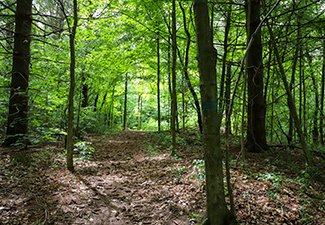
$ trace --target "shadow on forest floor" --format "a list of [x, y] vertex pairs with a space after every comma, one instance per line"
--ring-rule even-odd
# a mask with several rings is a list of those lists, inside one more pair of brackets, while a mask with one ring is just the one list
[[[75, 159], [75, 174], [68, 172], [65, 168], [64, 151], [53, 146], [36, 147], [26, 151], [28, 159], [26, 164], [19, 162], [19, 158], [7, 153], [10, 149], [0, 149], [0, 224], [110, 224], [114, 225], [125, 224], [198, 224], [204, 216], [205, 203], [202, 155], [201, 144], [196, 134], [191, 133], [181, 134], [178, 140], [179, 147], [177, 157], [170, 154], [170, 138], [168, 133], [160, 133], [133, 131], [128, 131], [108, 136], [90, 136], [86, 138], [96, 149], [92, 160]], [[291, 150], [271, 150], [267, 153], [259, 154], [248, 154], [245, 161], [237, 161], [238, 148], [232, 147], [231, 171], [238, 221], [242, 224], [324, 224], [324, 185], [321, 174], [317, 177], [312, 177], [314, 173], [303, 169], [303, 156]]]

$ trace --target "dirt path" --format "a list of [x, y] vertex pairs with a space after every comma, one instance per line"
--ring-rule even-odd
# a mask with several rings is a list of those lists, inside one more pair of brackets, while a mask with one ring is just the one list
[[[72, 224], [123, 225], [142, 225], [146, 224], [161, 225], [185, 225], [198, 224], [204, 214], [205, 201], [203, 184], [204, 178], [199, 178], [194, 165], [195, 159], [202, 158], [202, 150], [193, 137], [188, 135], [182, 142], [178, 151], [181, 157], [177, 159], [170, 155], [167, 146], [169, 142], [165, 140], [166, 146], [161, 145], [162, 139], [168, 137], [162, 135], [155, 138], [152, 133], [129, 131], [107, 136], [91, 136], [86, 139], [94, 145], [96, 151], [92, 160], [75, 160], [75, 173], [68, 172], [65, 168], [65, 161], [64, 150], [55, 146], [48, 146], [31, 148], [24, 153], [16, 154], [14, 158], [12, 153], [8, 154], [8, 149], [0, 149], [0, 224], [29, 224], [53, 224], [68, 225]], [[283, 158], [276, 154], [250, 155], [245, 164], [237, 166], [232, 164], [231, 174], [233, 183], [237, 217], [239, 223], [243, 225], [256, 224], [262, 225], [275, 224], [325, 224], [323, 199], [324, 199], [322, 182], [316, 190], [308, 183], [303, 183], [291, 178], [296, 174], [286, 175], [284, 168], [289, 169], [293, 166], [297, 166], [296, 151], [293, 157], [289, 157], [289, 152], [283, 152]]]
[[[38, 168], [29, 165], [32, 171], [27, 171], [19, 165], [7, 164], [0, 179], [1, 183], [9, 183], [8, 187], [2, 187], [1, 202], [0, 224], [110, 224], [114, 225], [125, 224], [195, 224], [194, 212], [201, 212], [204, 199], [200, 188], [193, 183], [180, 181], [177, 166], [184, 165], [185, 161], [175, 160], [166, 152], [156, 152], [152, 154], [146, 150], [148, 143], [148, 134], [141, 132], [125, 132], [109, 137], [92, 137], [88, 138], [97, 149], [93, 161], [75, 161], [76, 173], [72, 174], [63, 169], [64, 163], [60, 157], [56, 159], [49, 155], [49, 165], [42, 165]], [[9, 158], [3, 160], [9, 162]], [[34, 162], [40, 159], [33, 159]]]
[[200, 210], [198, 199], [203, 194], [197, 195], [199, 189], [192, 183], [182, 183], [177, 180], [176, 173], [179, 164], [184, 164], [185, 162], [175, 161], [167, 152], [160, 152], [153, 155], [146, 150], [148, 138], [148, 134], [140, 132], [125, 132], [109, 139], [91, 140], [97, 148], [95, 156], [95, 161], [90, 165], [78, 170], [83, 183], [91, 187], [95, 194], [101, 198], [105, 198], [105, 202], [109, 202], [111, 210], [101, 214], [101, 218], [106, 217], [103, 221], [109, 221], [109, 224], [191, 224], [189, 217], [190, 212]]

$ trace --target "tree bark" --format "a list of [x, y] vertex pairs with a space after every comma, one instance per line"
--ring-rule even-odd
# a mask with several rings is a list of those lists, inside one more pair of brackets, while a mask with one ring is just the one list
[[231, 108], [230, 110], [231, 102], [231, 65], [230, 62], [227, 66], [226, 79], [225, 98], [225, 102], [226, 110], [225, 108], [226, 114], [226, 132], [227, 134], [231, 134], [232, 133], [231, 124]]
[[[74, 124], [74, 101], [75, 79], [75, 66], [76, 62], [75, 55], [75, 38], [78, 20], [77, 9], [77, 0], [73, 0], [73, 17], [74, 19], [72, 27], [69, 28], [70, 32], [70, 40], [69, 38], [70, 46], [70, 84], [68, 102], [69, 100], [68, 109], [68, 119], [67, 140], [67, 166], [68, 170], [73, 171], [74, 171], [73, 158], [73, 142], [74, 130], [73, 132]], [[67, 23], [69, 23], [68, 21], [67, 19]]]
[[[172, 98], [172, 92], [171, 75], [171, 46], [170, 44], [171, 40], [169, 35], [168, 40], [168, 46], [167, 61], [168, 77], [168, 90], [170, 98], [171, 100]], [[171, 131], [172, 129], [172, 113], [171, 115], [172, 109], [172, 100], [170, 103], [170, 116], [168, 121], [170, 129]]]
[[324, 128], [324, 117], [325, 119], [324, 110], [324, 106], [325, 88], [325, 38], [323, 35], [323, 57], [322, 74], [321, 90], [320, 101], [320, 141], [322, 145], [325, 145]]
[[126, 73], [125, 78], [125, 83], [124, 98], [124, 106], [123, 121], [123, 130], [126, 130], [127, 128], [127, 100], [128, 84], [128, 77]]
[[158, 31], [157, 36], [157, 69], [157, 100], [158, 120], [158, 132], [160, 132], [161, 128], [161, 115], [160, 98], [160, 65], [160, 41], [159, 36], [160, 38], [160, 34]]
[[316, 80], [313, 74], [312, 75], [312, 81], [314, 89], [315, 105], [315, 109], [313, 117], [313, 128], [312, 133], [313, 141], [315, 144], [318, 143], [319, 137], [318, 117], [319, 108], [319, 104], [318, 89]]
[[221, 122], [221, 116], [217, 113], [216, 70], [216, 52], [213, 46], [213, 41], [212, 32], [209, 21], [208, 5], [206, 0], [194, 0], [194, 6], [195, 20], [197, 32], [198, 58], [201, 89], [201, 100], [203, 115], [203, 139], [205, 155], [206, 187], [208, 225], [222, 225], [231, 224], [229, 220], [229, 213], [226, 206], [224, 190], [223, 173], [222, 160], [223, 156], [220, 144], [220, 135], [219, 131]]
[[7, 122], [6, 138], [4, 141], [3, 146], [10, 146], [16, 144], [22, 144], [27, 145], [29, 141], [28, 140], [28, 103], [29, 99], [28, 95], [29, 75], [30, 53], [31, 34], [32, 18], [32, 0], [21, 0], [17, 2], [15, 17], [14, 49], [13, 55], [12, 76], [10, 88], [9, 111]]
[[96, 112], [97, 110], [97, 105], [99, 97], [99, 93], [98, 95], [97, 93], [94, 101], [94, 105], [93, 112]]
[[231, 8], [227, 11], [226, 18], [225, 30], [223, 46], [224, 51], [222, 59], [222, 70], [220, 86], [219, 103], [219, 108], [221, 109], [225, 108], [223, 107], [224, 105], [226, 100], [225, 99], [225, 94], [224, 90], [226, 75], [227, 58], [228, 52], [228, 44], [229, 34], [231, 22]]
[[[289, 89], [290, 92], [293, 96], [293, 92], [295, 83], [295, 77], [297, 65], [298, 58], [299, 52], [299, 48], [296, 48], [295, 54], [293, 59], [292, 66], [291, 79]], [[288, 145], [291, 146], [292, 146], [293, 134], [294, 127], [292, 115], [290, 112], [289, 123], [289, 128], [287, 136]]]
[[177, 48], [176, 35], [176, 1], [174, 0], [172, 2], [172, 75], [172, 79], [171, 83], [172, 89], [172, 98], [171, 119], [171, 125], [172, 143], [173, 151], [175, 151], [176, 147], [176, 126], [177, 118], [176, 120], [177, 114], [177, 103], [176, 82], [176, 56], [177, 58], [176, 52]]
[[[106, 92], [103, 97], [103, 99], [100, 106], [99, 110], [100, 112], [103, 108], [106, 102], [106, 100], [108, 92]], [[114, 90], [113, 91], [114, 93]]]
[[87, 84], [86, 83], [86, 78], [84, 73], [82, 73], [82, 97], [83, 95], [81, 107], [84, 108], [88, 106], [88, 97], [89, 89]]
[[141, 130], [142, 128], [142, 95], [141, 93], [138, 97], [138, 129]]
[[247, 11], [247, 34], [248, 40], [252, 39], [253, 34], [254, 35], [251, 46], [248, 50], [247, 54], [247, 58], [246, 67], [248, 78], [248, 112], [247, 135], [247, 140], [246, 147], [249, 152], [260, 152], [267, 149], [266, 137], [265, 122], [265, 116], [266, 108], [264, 100], [263, 91], [264, 86], [263, 81], [263, 67], [262, 48], [261, 29], [257, 29], [260, 23], [260, 0], [248, 0]]

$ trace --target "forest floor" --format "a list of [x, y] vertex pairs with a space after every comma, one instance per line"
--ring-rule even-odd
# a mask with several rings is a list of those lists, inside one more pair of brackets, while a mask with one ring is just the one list
[[[128, 131], [104, 136], [89, 136], [85, 138], [96, 149], [91, 160], [80, 157], [75, 160], [75, 173], [68, 172], [65, 168], [64, 148], [55, 145], [34, 146], [22, 152], [16, 152], [12, 149], [0, 149], [0, 224], [104, 224], [121, 225], [152, 224], [156, 225], [187, 224], [200, 224], [205, 215], [204, 173], [203, 175], [202, 146], [194, 133], [183, 134], [178, 140], [177, 157], [170, 154], [170, 136], [166, 133], [161, 134], [150, 132]], [[324, 193], [324, 161], [317, 157], [318, 164], [315, 170], [320, 172], [305, 170], [302, 155], [296, 153], [302, 150], [272, 149], [268, 153], [256, 154], [248, 154], [245, 161], [237, 159], [238, 147], [232, 147], [230, 164], [237, 218], [240, 224], [325, 224]], [[88, 148], [90, 153], [93, 149], [86, 146], [79, 148]]]

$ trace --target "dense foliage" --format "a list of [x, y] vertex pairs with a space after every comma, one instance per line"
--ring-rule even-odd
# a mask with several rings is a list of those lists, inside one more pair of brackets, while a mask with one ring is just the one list
[[[83, 132], [104, 133], [111, 129], [119, 129], [122, 125], [125, 82], [128, 78], [127, 127], [131, 129], [157, 130], [157, 38], [159, 34], [161, 64], [160, 69], [161, 76], [160, 89], [162, 129], [169, 129], [170, 115], [170, 49], [171, 5], [164, 1], [103, 1], [79, 2], [79, 20], [77, 32], [76, 49], [77, 62], [76, 66], [77, 84], [75, 97], [76, 127]], [[321, 103], [322, 84], [324, 37], [324, 3], [320, 1], [295, 1], [280, 3], [267, 19], [275, 35], [288, 79], [291, 83], [304, 132], [310, 142], [314, 139], [319, 140], [319, 123], [324, 112]], [[66, 129], [67, 98], [69, 66], [69, 35], [64, 15], [56, 0], [34, 1], [34, 9], [29, 92], [30, 100], [29, 122], [31, 141], [39, 141], [50, 133]], [[222, 87], [223, 60], [231, 67], [231, 86], [230, 91], [234, 89], [236, 80], [240, 74], [246, 42], [244, 1], [210, 3], [213, 21], [215, 46], [218, 55], [217, 70], [218, 91]], [[178, 44], [177, 77], [178, 119], [179, 126], [197, 126], [195, 108], [192, 96], [184, 79], [183, 70], [187, 38], [184, 28], [184, 20], [191, 35], [188, 72], [195, 91], [199, 94], [199, 83], [196, 59], [195, 33], [191, 3], [187, 1], [178, 3], [185, 9], [185, 20], [177, 3], [177, 40]], [[290, 113], [286, 103], [286, 95], [282, 84], [278, 76], [278, 69], [266, 24], [262, 29], [263, 40], [265, 99], [267, 105], [266, 122], [268, 142], [285, 142], [290, 125], [288, 121]], [[9, 0], [2, 3], [1, 14], [2, 18], [1, 27], [1, 113], [0, 120], [3, 134], [6, 125], [8, 97], [8, 86], [10, 81], [11, 57], [13, 42], [13, 28], [14, 2]], [[245, 83], [241, 77], [234, 99], [231, 127], [234, 134], [240, 134], [247, 119], [242, 120], [242, 105], [246, 100], [243, 96]], [[231, 17], [226, 58], [224, 58], [224, 33], [227, 14]], [[276, 1], [266, 1], [262, 7], [263, 17], [275, 5]], [[72, 16], [71, 5], [67, 0], [64, 5], [68, 17]]]

